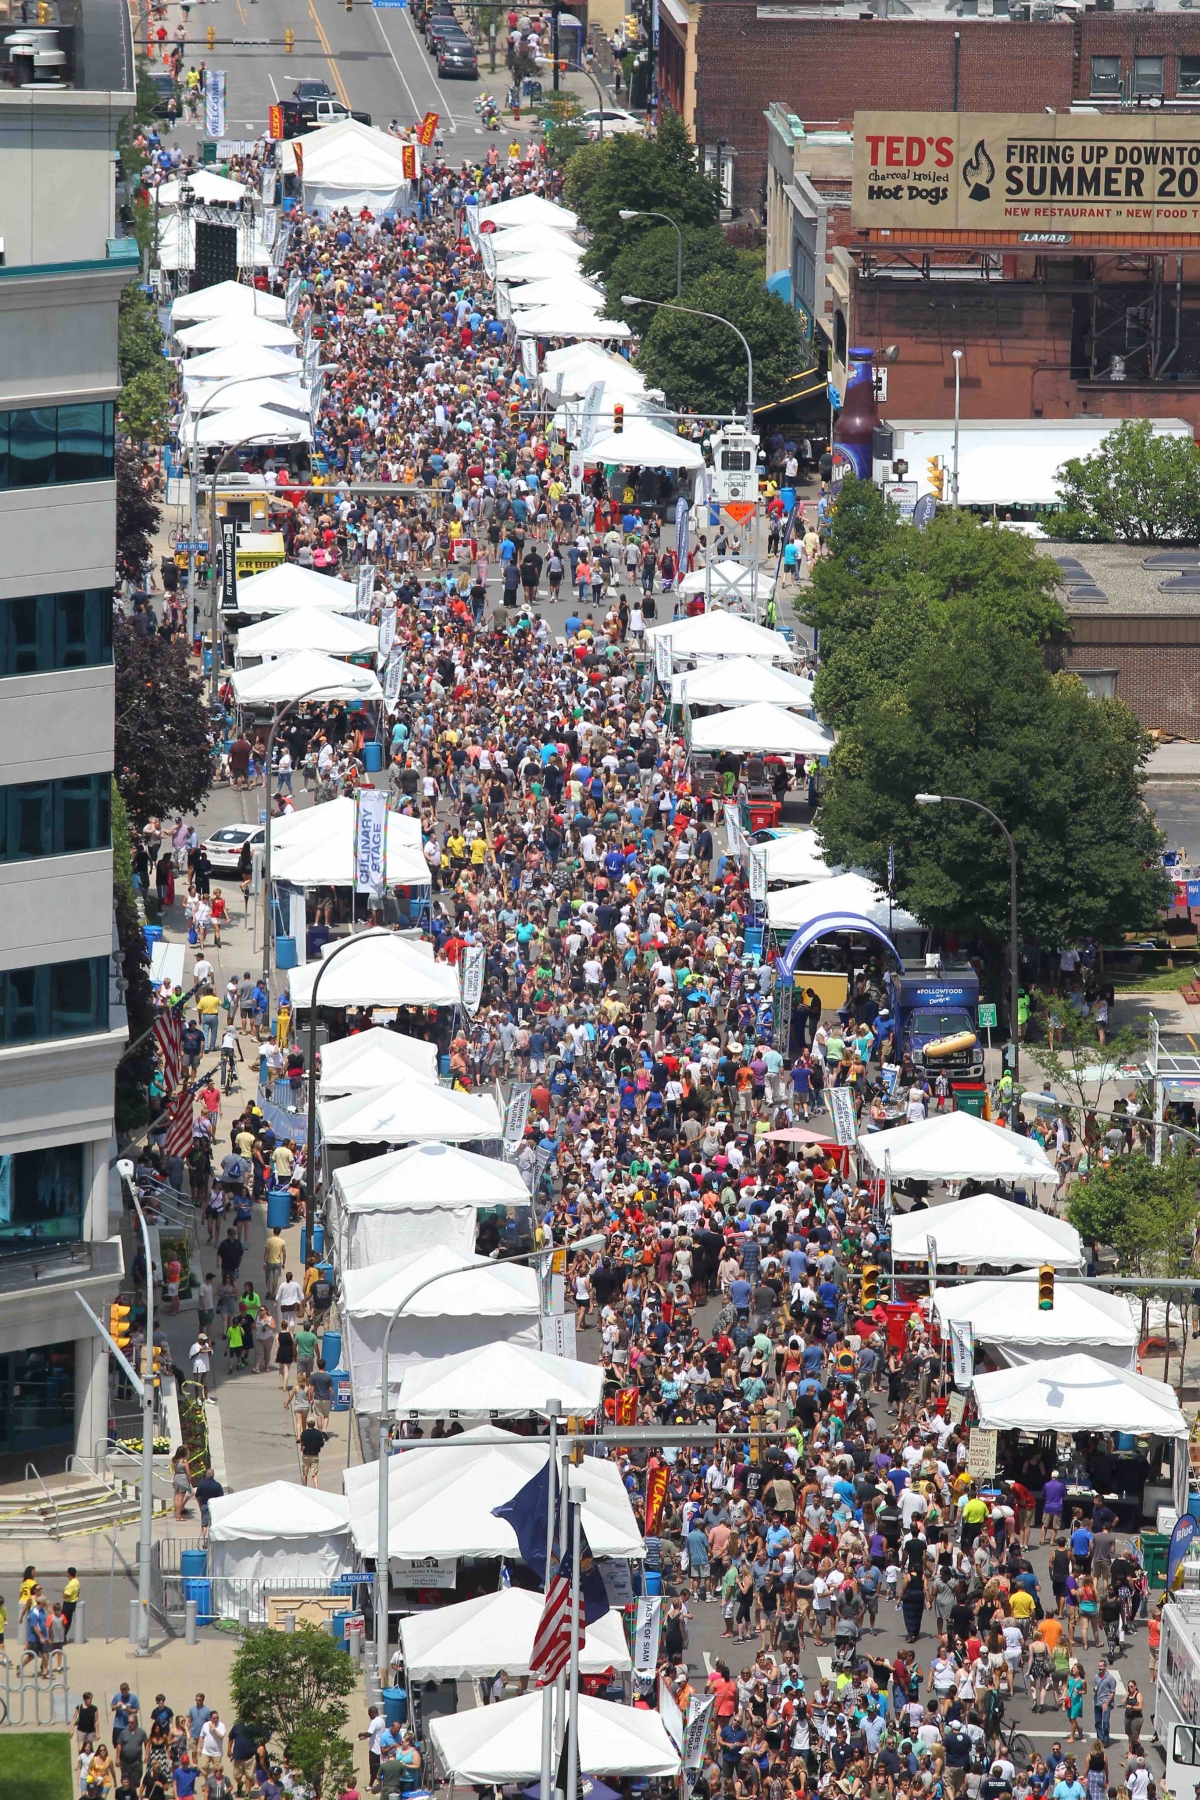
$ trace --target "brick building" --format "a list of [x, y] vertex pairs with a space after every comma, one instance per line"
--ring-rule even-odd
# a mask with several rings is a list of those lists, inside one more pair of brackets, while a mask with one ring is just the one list
[[1184, 591], [1196, 581], [1182, 563], [1170, 568], [1170, 554], [1134, 545], [1046, 545], [1053, 556], [1077, 558], [1104, 596], [1103, 600], [1075, 601], [1067, 591], [1062, 596], [1072, 635], [1055, 660], [1082, 678], [1093, 694], [1124, 699], [1145, 728], [1156, 728], [1193, 741], [1200, 739], [1200, 593]]

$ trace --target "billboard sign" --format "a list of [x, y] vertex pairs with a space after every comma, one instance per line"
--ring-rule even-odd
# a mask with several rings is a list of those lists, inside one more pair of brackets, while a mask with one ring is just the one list
[[978, 230], [1017, 235], [1024, 243], [1057, 242], [1066, 233], [1164, 234], [1200, 230], [1200, 118], [1148, 111], [1127, 115], [918, 113], [900, 111], [855, 113], [851, 223], [859, 227], [896, 230]]

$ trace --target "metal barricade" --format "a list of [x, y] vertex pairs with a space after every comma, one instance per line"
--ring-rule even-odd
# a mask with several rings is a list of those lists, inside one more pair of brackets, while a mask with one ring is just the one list
[[61, 1656], [61, 1667], [52, 1667], [45, 1676], [37, 1673], [37, 1662], [27, 1660], [27, 1652], [14, 1648], [13, 1659], [2, 1664], [3, 1684], [0, 1688], [0, 1704], [4, 1715], [0, 1723], [18, 1727], [66, 1726], [68, 1719], [68, 1677], [66, 1652], [49, 1652], [52, 1666], [56, 1656]]

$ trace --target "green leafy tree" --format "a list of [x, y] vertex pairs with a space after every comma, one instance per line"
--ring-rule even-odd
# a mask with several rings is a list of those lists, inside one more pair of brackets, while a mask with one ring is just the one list
[[193, 811], [205, 796], [211, 781], [211, 746], [200, 678], [191, 672], [186, 646], [157, 636], [140, 637], [126, 621], [117, 619], [114, 626], [116, 688], [119, 698], [115, 742], [115, 778], [130, 817], [140, 825], [150, 818]]
[[[652, 301], [670, 301], [675, 298], [680, 242], [670, 225], [659, 225], [641, 232], [616, 258], [607, 278], [607, 315], [624, 319], [641, 334], [654, 324], [655, 314], [651, 308], [624, 307], [620, 296], [631, 292]], [[718, 229], [686, 227], [683, 231], [683, 284], [686, 288], [711, 270], [734, 270], [739, 259]]]
[[143, 481], [140, 461], [136, 453], [128, 443], [118, 443], [115, 460], [117, 515], [117, 540], [116, 571], [119, 577], [135, 584], [142, 580], [152, 555], [152, 540], [158, 529], [161, 513], [149, 494]]
[[1049, 946], [1070, 943], [1083, 933], [1107, 940], [1152, 924], [1167, 897], [1167, 883], [1157, 859], [1162, 839], [1142, 802], [1148, 744], [1131, 712], [1119, 701], [1093, 701], [1077, 677], [1050, 675], [1039, 644], [961, 596], [941, 607], [938, 626], [907, 643], [892, 683], [857, 711], [835, 747], [819, 826], [827, 859], [865, 868], [879, 881], [885, 879], [889, 845], [895, 844], [897, 900], [930, 926], [1003, 944], [1009, 935], [1009, 860], [1004, 842], [989, 820], [966, 806], [916, 807], [914, 796], [922, 790], [971, 797], [992, 808], [1012, 832], [1018, 853], [1020, 921], [1023, 934]]
[[[1029, 1043], [1025, 1053], [1042, 1071], [1060, 1097], [1065, 1093], [1072, 1111], [1081, 1118], [1089, 1112], [1101, 1112], [1105, 1089], [1121, 1067], [1139, 1063], [1147, 1045], [1147, 1030], [1129, 1025], [1107, 1034], [1107, 1042], [1101, 1045], [1097, 1026], [1091, 1018], [1083, 1018], [1075, 1008], [1060, 999], [1047, 999], [1035, 994], [1040, 1010], [1046, 1009], [1055, 1017], [1054, 1043]], [[1096, 1069], [1110, 1071], [1097, 1082]]]
[[316, 1759], [318, 1753], [311, 1741], [312, 1734], [334, 1741], [350, 1718], [346, 1699], [356, 1688], [356, 1673], [350, 1658], [325, 1632], [303, 1622], [293, 1634], [267, 1630], [242, 1634], [231, 1668], [230, 1691], [237, 1716], [263, 1738], [287, 1747], [298, 1746], [302, 1754]]
[[[1157, 1168], [1149, 1154], [1139, 1151], [1097, 1166], [1071, 1188], [1066, 1215], [1088, 1245], [1113, 1249], [1121, 1272], [1176, 1280], [1191, 1275], [1196, 1268], [1195, 1233], [1197, 1214], [1197, 1159], [1185, 1150], [1166, 1156]], [[1163, 1380], [1170, 1379], [1170, 1291], [1167, 1297]], [[1146, 1328], [1149, 1287], [1143, 1295], [1142, 1330]]]
[[118, 408], [120, 423], [131, 439], [140, 442], [160, 442], [166, 437], [170, 407], [170, 384], [165, 372], [154, 369], [142, 370], [125, 382], [120, 393]]
[[312, 1787], [316, 1800], [330, 1800], [354, 1785], [355, 1771], [352, 1747], [341, 1735], [315, 1725], [308, 1725], [293, 1733], [287, 1746], [291, 1762]]
[[1124, 421], [1087, 457], [1070, 459], [1057, 470], [1065, 509], [1047, 518], [1047, 530], [1053, 537], [1072, 541], [1153, 543], [1158, 542], [1196, 542], [1200, 534], [1200, 453], [1192, 437], [1156, 436], [1148, 420]]
[[[703, 174], [685, 125], [667, 112], [657, 138], [651, 139], [632, 133], [616, 135], [577, 153], [567, 170], [566, 197], [593, 235], [585, 264], [586, 271], [605, 277], [618, 256], [639, 234], [640, 221], [623, 221], [619, 216], [622, 209], [652, 209], [664, 212], [679, 225], [701, 228], [716, 226], [720, 210], [720, 193], [716, 182]], [[576, 166], [582, 157], [588, 158], [577, 173]]]
[[163, 365], [164, 336], [150, 296], [136, 284], [131, 283], [122, 292], [119, 305], [118, 324], [118, 357], [121, 380], [128, 381], [138, 374]]
[[680, 304], [720, 316], [711, 320], [669, 310], [658, 310], [636, 357], [637, 369], [677, 407], [702, 412], [741, 412], [745, 408], [747, 385], [747, 355], [737, 336], [720, 319], [730, 320], [746, 337], [754, 362], [754, 399], [757, 406], [788, 392], [788, 383], [803, 366], [804, 340], [797, 314], [784, 301], [737, 269], [716, 269], [685, 287]]

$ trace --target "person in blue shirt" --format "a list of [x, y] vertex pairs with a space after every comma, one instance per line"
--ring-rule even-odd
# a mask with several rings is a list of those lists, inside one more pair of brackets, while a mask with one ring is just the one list
[[742, 1275], [731, 1281], [729, 1288], [730, 1299], [737, 1313], [744, 1318], [748, 1315], [752, 1294], [752, 1283]]
[[832, 1314], [836, 1313], [838, 1305], [839, 1291], [836, 1282], [829, 1279], [820, 1283], [817, 1292], [821, 1306], [828, 1312]]

